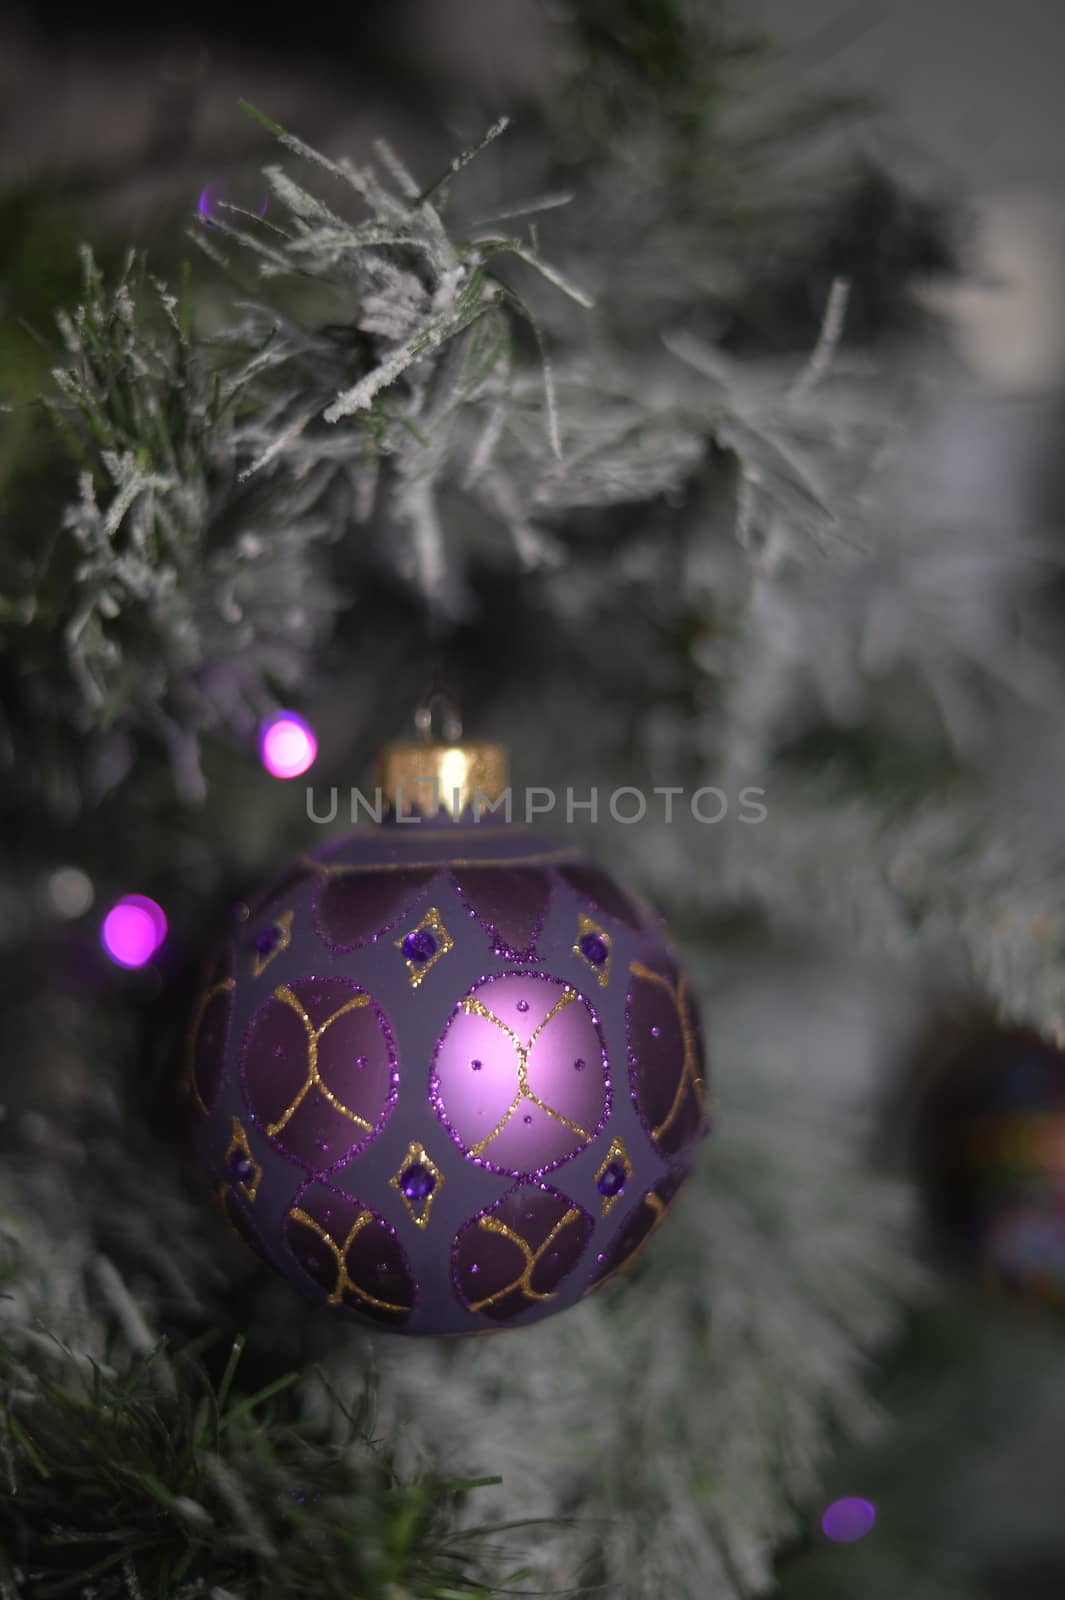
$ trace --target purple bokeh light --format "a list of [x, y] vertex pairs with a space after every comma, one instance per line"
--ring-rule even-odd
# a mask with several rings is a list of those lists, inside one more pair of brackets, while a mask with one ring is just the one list
[[280, 779], [289, 779], [300, 776], [310, 768], [317, 756], [317, 741], [309, 723], [292, 711], [280, 711], [261, 725], [259, 737], [260, 758], [265, 769], [273, 776]]
[[163, 943], [167, 933], [167, 919], [161, 907], [152, 899], [135, 893], [121, 897], [106, 915], [101, 928], [101, 941], [108, 956], [115, 964], [131, 969], [143, 966]]
[[851, 1543], [859, 1541], [871, 1532], [877, 1520], [876, 1508], [869, 1501], [859, 1497], [845, 1497], [831, 1503], [824, 1512], [821, 1521], [822, 1530], [828, 1539], [837, 1543]]
[[260, 219], [264, 218], [267, 210], [267, 196], [258, 189], [246, 194], [244, 184], [235, 184], [225, 178], [215, 178], [206, 183], [200, 193], [197, 205], [197, 212], [204, 225], [212, 227], [224, 222], [237, 228], [249, 214]]

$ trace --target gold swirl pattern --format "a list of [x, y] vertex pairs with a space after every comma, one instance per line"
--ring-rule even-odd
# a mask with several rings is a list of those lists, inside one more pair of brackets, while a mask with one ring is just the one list
[[652, 1189], [644, 1195], [640, 1204], [645, 1205], [652, 1211], [652, 1220], [646, 1231], [629, 1254], [622, 1257], [610, 1270], [594, 1281], [586, 1291], [584, 1298], [597, 1292], [621, 1272], [626, 1271], [634, 1264], [667, 1217], [676, 1198], [675, 1194], [669, 1202], [664, 1201]]
[[476, 1302], [469, 1302], [470, 1309], [475, 1312], [481, 1311], [513, 1292], [519, 1291], [531, 1302], [542, 1302], [557, 1298], [557, 1291], [537, 1292], [531, 1287], [531, 1276], [546, 1250], [559, 1236], [566, 1226], [580, 1218], [579, 1209], [569, 1208], [551, 1230], [538, 1248], [533, 1250], [521, 1235], [497, 1218], [489, 1215], [478, 1219], [478, 1227], [482, 1230], [500, 1235], [516, 1246], [524, 1258], [524, 1267], [518, 1277], [504, 1287]]
[[262, 1167], [252, 1156], [245, 1131], [239, 1117], [233, 1115], [231, 1123], [231, 1137], [225, 1155], [225, 1161], [228, 1167], [235, 1152], [239, 1151], [245, 1157], [251, 1168], [249, 1175], [244, 1180], [238, 1180], [237, 1185], [249, 1202], [254, 1202], [262, 1176]]
[[586, 1143], [592, 1134], [535, 1095], [528, 1082], [528, 1055], [539, 1036], [556, 1015], [579, 997], [577, 991], [567, 986], [559, 998], [531, 1035], [527, 1043], [523, 1043], [508, 1025], [492, 1012], [475, 996], [467, 996], [462, 1003], [465, 1012], [481, 1017], [499, 1029], [511, 1042], [517, 1054], [517, 1092], [506, 1112], [491, 1131], [469, 1149], [469, 1155], [478, 1156], [505, 1129], [522, 1104], [527, 1101], [580, 1137]]
[[291, 989], [283, 985], [274, 991], [274, 998], [291, 1007], [303, 1023], [307, 1038], [307, 1076], [296, 1096], [277, 1121], [266, 1125], [266, 1133], [273, 1138], [284, 1129], [311, 1089], [316, 1088], [336, 1111], [367, 1132], [372, 1132], [372, 1124], [342, 1103], [321, 1078], [318, 1065], [318, 1048], [321, 1037], [333, 1023], [350, 1011], [370, 1005], [370, 995], [358, 994], [344, 1004], [316, 1029], [312, 1023], [308, 1014]]
[[349, 1291], [365, 1304], [377, 1310], [396, 1313], [410, 1312], [411, 1306], [389, 1302], [374, 1296], [354, 1281], [347, 1272], [346, 1257], [350, 1246], [358, 1235], [374, 1219], [368, 1209], [360, 1213], [341, 1245], [311, 1216], [299, 1207], [294, 1207], [290, 1213], [290, 1220], [296, 1221], [312, 1230], [322, 1241], [334, 1256], [337, 1272], [335, 1284], [327, 1299], [329, 1305], [341, 1304], [345, 1292]]
[[659, 985], [670, 996], [676, 1010], [681, 1029], [684, 1047], [684, 1058], [682, 1070], [670, 1108], [662, 1122], [650, 1131], [657, 1142], [668, 1130], [678, 1115], [689, 1084], [695, 1096], [698, 1109], [701, 1114], [705, 1111], [705, 1084], [698, 1067], [698, 1050], [688, 1005], [686, 975], [682, 973], [676, 983], [671, 982], [668, 978], [637, 961], [630, 962], [630, 971], [634, 977]]
[[200, 1029], [207, 1010], [211, 1002], [219, 995], [231, 992], [235, 986], [235, 980], [231, 976], [210, 986], [203, 994], [196, 1009], [189, 1035], [185, 1066], [184, 1085], [186, 1092], [194, 1101], [199, 1111], [205, 1116], [209, 1114], [209, 1109], [200, 1094], [195, 1075], [196, 1048]]

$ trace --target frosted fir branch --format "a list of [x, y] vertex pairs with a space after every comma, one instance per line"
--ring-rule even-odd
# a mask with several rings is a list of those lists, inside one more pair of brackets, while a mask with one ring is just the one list
[[446, 181], [459, 173], [472, 161], [507, 130], [510, 125], [510, 118], [503, 116], [488, 128], [480, 140], [475, 144], [454, 157], [443, 175], [422, 191], [415, 191], [414, 197], [417, 204], [422, 204]]
[[230, 271], [230, 263], [227, 257], [206, 236], [207, 231], [200, 222], [185, 229], [185, 237], [215, 265], [225, 272]]
[[420, 194], [417, 183], [388, 140], [382, 137], [375, 137], [372, 147], [380, 162], [389, 173], [399, 193], [409, 201], [417, 203]]
[[205, 1475], [220, 1497], [237, 1531], [236, 1537], [261, 1559], [268, 1562], [276, 1559], [277, 1551], [267, 1532], [265, 1522], [253, 1509], [245, 1492], [239, 1475], [223, 1461], [212, 1454], [205, 1454], [203, 1465]]
[[533, 334], [539, 352], [543, 390], [544, 406], [547, 428], [547, 435], [551, 451], [556, 461], [561, 461], [563, 453], [557, 396], [552, 365], [545, 341], [537, 320], [519, 298], [512, 294], [508, 297], [517, 308]]
[[238, 481], [245, 482], [283, 455], [301, 435], [317, 414], [316, 408], [295, 418], [274, 434], [268, 443], [238, 475]]
[[517, 487], [507, 473], [497, 468], [479, 480], [480, 498], [497, 512], [509, 532], [522, 567], [527, 571], [563, 566], [566, 552], [560, 541], [545, 529], [537, 526], [528, 516]]
[[472, 243], [481, 260], [487, 260], [497, 254], [510, 254], [531, 267], [550, 284], [583, 309], [592, 310], [595, 303], [593, 297], [585, 291], [572, 283], [561, 273], [542, 259], [535, 250], [525, 246], [519, 239], [503, 236], [477, 237]]
[[259, 258], [262, 263], [280, 273], [290, 273], [294, 270], [290, 259], [282, 250], [260, 237], [257, 231], [250, 231], [235, 222], [230, 223], [220, 217], [215, 217], [211, 224], [212, 231]]
[[[167, 1148], [156, 1150], [150, 1173], [129, 1161], [119, 1107], [112, 1126], [66, 1129], [91, 1162], [5, 1166], [0, 1195], [0, 1454], [13, 1492], [0, 1500], [0, 1583], [29, 1600], [44, 1586], [119, 1600], [134, 1581], [147, 1593], [196, 1600], [213, 1584], [244, 1600], [265, 1592], [287, 1597], [328, 1591], [340, 1575], [361, 1593], [383, 1594], [391, 1581], [409, 1591], [491, 1600], [504, 1570], [488, 1531], [458, 1527], [458, 1489], [424, 1449], [417, 1470], [402, 1470], [391, 1445], [373, 1433], [367, 1364], [358, 1378], [325, 1392], [320, 1374], [281, 1367], [256, 1387], [248, 1384], [242, 1337], [232, 1338], [221, 1377], [210, 1382], [197, 1354], [227, 1320], [212, 1297], [226, 1291], [216, 1218], [184, 1196]], [[192, 1277], [196, 1294], [180, 1296], [180, 1331], [167, 1324], [176, 1284]], [[101, 1269], [100, 1232], [110, 1237], [109, 1267]], [[162, 1329], [168, 1332], [165, 1380], [156, 1369], [163, 1357]], [[230, 1266], [248, 1271], [235, 1248]]]
[[542, 446], [544, 401], [542, 377], [527, 372], [516, 372], [506, 418], [501, 459], [537, 515], [560, 515], [570, 508], [647, 500], [664, 491], [676, 492], [689, 481], [705, 452], [706, 438], [670, 391], [662, 389], [652, 374], [645, 374], [638, 391], [613, 386], [619, 373], [604, 364], [592, 372], [585, 364], [568, 362], [552, 375], [560, 439], [566, 440], [563, 459], [547, 455]]
[[[432, 354], [482, 314], [483, 303], [467, 301], [466, 306], [458, 308], [454, 314], [429, 316], [415, 334], [350, 389], [341, 392], [322, 414], [325, 421], [331, 423], [368, 408], [380, 391], [390, 386], [420, 358]], [[494, 295], [486, 292], [485, 300], [489, 304]]]
[[242, 99], [239, 106], [272, 134], [282, 145], [307, 162], [318, 167], [339, 180], [365, 202], [371, 210], [379, 211], [397, 218], [402, 217], [405, 208], [377, 180], [369, 169], [359, 169], [347, 160], [334, 161], [286, 130]]
[[499, 393], [487, 411], [482, 428], [470, 454], [469, 460], [463, 475], [463, 486], [468, 489], [474, 486], [484, 473], [492, 459], [502, 434], [509, 404], [512, 370], [509, 347], [507, 347], [504, 357], [505, 364], [500, 379]]
[[[870, 470], [884, 435], [866, 424], [859, 407], [844, 427], [836, 423], [827, 408], [818, 412], [819, 391], [830, 370], [842, 330], [847, 290], [841, 279], [833, 287], [814, 353], [781, 397], [779, 366], [775, 363], [744, 370], [720, 352], [683, 332], [665, 334], [662, 341], [671, 354], [709, 382], [706, 425], [715, 439], [738, 459], [744, 503], [735, 527], [757, 560], [776, 518], [809, 541], [823, 557], [840, 547], [860, 545], [862, 516], [853, 486]], [[687, 404], [699, 404], [693, 394]]]
[[296, 218], [335, 228], [339, 231], [350, 231], [340, 217], [322, 201], [289, 177], [282, 168], [274, 164], [269, 164], [262, 169], [272, 191]]
[[429, 599], [435, 599], [439, 597], [444, 586], [447, 574], [443, 535], [434, 496], [434, 486], [430, 478], [423, 477], [407, 485], [402, 493], [401, 507], [411, 529], [418, 585]]
[[[371, 251], [381, 248], [407, 248], [429, 254], [429, 247], [415, 230], [376, 222], [353, 226], [344, 224], [335, 228], [323, 226], [311, 229], [292, 238], [289, 244], [289, 253], [296, 257], [305, 256], [322, 266], [333, 266], [349, 251]], [[376, 256], [371, 264], [379, 272], [383, 272], [392, 264], [383, 256]]]
[[489, 214], [473, 218], [474, 227], [486, 227], [490, 224], [536, 214], [549, 210], [554, 210], [572, 204], [577, 197], [576, 191], [560, 191], [556, 193], [546, 194], [511, 206], [498, 209]]
[[[105, 290], [98, 272], [86, 265], [86, 300], [64, 328], [71, 360], [53, 375], [60, 402], [52, 407], [60, 433], [83, 462], [78, 495], [60, 518], [63, 535], [80, 557], [66, 564], [58, 556], [42, 569], [41, 582], [69, 586], [63, 630], [71, 682], [59, 701], [103, 719], [115, 713], [165, 739], [181, 791], [202, 793], [196, 742], [197, 731], [237, 712], [223, 687], [235, 675], [244, 685], [266, 672], [286, 680], [333, 608], [326, 587], [309, 579], [314, 544], [332, 530], [308, 500], [305, 478], [278, 487], [268, 519], [285, 532], [248, 543], [243, 521], [230, 519], [224, 539], [213, 537], [214, 518], [223, 522], [257, 425], [270, 413], [291, 420], [282, 375], [294, 352], [276, 324], [257, 331], [252, 344], [190, 338], [183, 304], [135, 260], [113, 292]], [[295, 591], [309, 596], [298, 621], [286, 597]]]
[[797, 377], [789, 392], [789, 398], [793, 404], [805, 398], [825, 377], [833, 363], [843, 335], [850, 292], [849, 280], [837, 277], [831, 285], [816, 345], [806, 365]]
[[156, 294], [159, 303], [174, 333], [183, 344], [187, 342], [184, 329], [179, 315], [180, 307], [179, 297], [171, 292], [163, 281], [153, 275], [149, 280]]
[[289, 358], [289, 351], [280, 340], [275, 340], [272, 334], [268, 334], [265, 344], [234, 372], [220, 379], [217, 387], [218, 405], [214, 411], [217, 416], [219, 407], [223, 407], [236, 397], [261, 374], [279, 366]]
[[[350, 446], [333, 447], [323, 437], [316, 421], [331, 425], [351, 418], [375, 440], [375, 452], [395, 458], [402, 482], [452, 475], [475, 422], [481, 447], [472, 475], [460, 474], [471, 493], [507, 424], [509, 384], [497, 385], [492, 372], [499, 361], [511, 362], [513, 343], [505, 322], [512, 313], [529, 320], [539, 349], [543, 437], [549, 459], [562, 463], [562, 430], [551, 356], [536, 319], [524, 304], [492, 276], [496, 260], [509, 255], [532, 267], [548, 284], [587, 308], [592, 299], [520, 240], [501, 236], [453, 242], [437, 207], [428, 200], [437, 185], [422, 190], [394, 153], [378, 140], [373, 149], [385, 178], [357, 185], [372, 214], [348, 225], [333, 206], [320, 207], [315, 197], [276, 167], [266, 169], [274, 191], [295, 217], [296, 229], [279, 253], [305, 276], [342, 280], [355, 300], [354, 322], [373, 342], [372, 362], [316, 413], [313, 392], [303, 387], [306, 402], [282, 409], [274, 422], [255, 422], [245, 433], [253, 448], [239, 472], [243, 483], [267, 467], [305, 481], [316, 467], [345, 460]], [[415, 579], [422, 594], [442, 596], [445, 588], [438, 571], [437, 528], [418, 496], [408, 502], [397, 488], [391, 512], [409, 529]], [[507, 529], [523, 564], [534, 559], [538, 543], [526, 517], [507, 516]], [[328, 353], [320, 337], [297, 355], [308, 376]], [[474, 148], [457, 157], [446, 177], [454, 176], [503, 129], [497, 126]], [[349, 472], [360, 508], [377, 495], [376, 484], [361, 489], [358, 469]], [[512, 499], [487, 489], [482, 500], [495, 514]], [[283, 273], [286, 266], [277, 258], [263, 261], [263, 272]], [[442, 381], [451, 387], [450, 403], [437, 403]], [[392, 205], [378, 203], [390, 183], [396, 191]], [[467, 358], [456, 366], [450, 352], [461, 344]], [[531, 461], [543, 452], [530, 441]], [[389, 389], [399, 390], [396, 400], [384, 400]], [[299, 141], [287, 147], [306, 155]], [[329, 172], [337, 164], [317, 162]], [[283, 362], [275, 375], [284, 382]]]

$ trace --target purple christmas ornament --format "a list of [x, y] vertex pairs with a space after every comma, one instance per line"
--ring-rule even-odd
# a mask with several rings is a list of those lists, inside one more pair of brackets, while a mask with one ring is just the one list
[[[507, 781], [502, 756], [493, 746], [391, 746], [382, 785], [396, 807], [391, 819], [303, 857], [242, 916], [202, 995], [192, 1031], [188, 1079], [202, 1157], [239, 1236], [314, 1300], [368, 1325], [414, 1334], [471, 1334], [530, 1323], [572, 1305], [629, 1262], [665, 1217], [706, 1131], [702, 1046], [694, 999], [666, 944], [661, 924], [579, 853], [471, 807], [475, 789], [492, 801]], [[436, 770], [457, 790], [420, 809], [406, 784]]]

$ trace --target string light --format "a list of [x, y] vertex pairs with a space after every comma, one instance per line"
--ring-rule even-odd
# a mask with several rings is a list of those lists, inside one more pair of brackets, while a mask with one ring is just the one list
[[47, 881], [46, 891], [50, 905], [57, 914], [67, 919], [74, 919], [82, 915], [91, 906], [94, 896], [93, 882], [83, 870], [73, 866], [65, 866], [52, 871]]
[[261, 725], [259, 737], [260, 758], [265, 769], [273, 776], [280, 779], [289, 779], [300, 776], [311, 767], [317, 756], [317, 741], [309, 723], [292, 711], [280, 711]]
[[167, 919], [161, 907], [153, 900], [145, 896], [130, 894], [120, 898], [104, 919], [101, 930], [101, 941], [108, 956], [115, 964], [128, 968], [139, 968], [145, 964], [162, 944], [167, 934]]
[[864, 1538], [872, 1531], [877, 1519], [876, 1509], [869, 1501], [859, 1497], [845, 1497], [831, 1503], [824, 1512], [821, 1521], [822, 1530], [828, 1539], [836, 1543], [854, 1543]]

